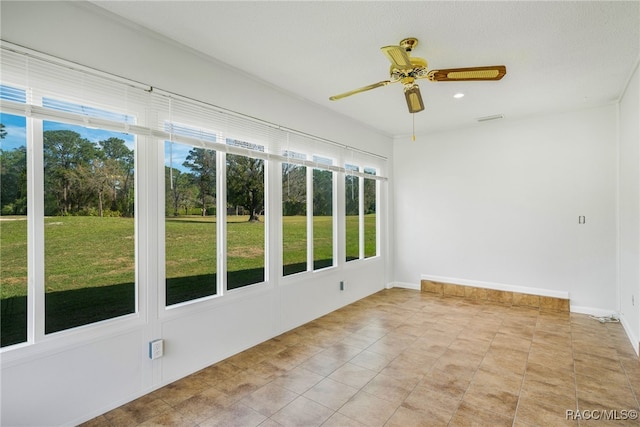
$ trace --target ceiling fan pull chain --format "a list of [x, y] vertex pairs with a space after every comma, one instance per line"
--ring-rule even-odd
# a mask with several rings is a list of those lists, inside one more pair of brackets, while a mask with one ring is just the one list
[[416, 140], [415, 133], [415, 114], [416, 113], [412, 114], [413, 125], [412, 132], [412, 141], [416, 142], [414, 141]]

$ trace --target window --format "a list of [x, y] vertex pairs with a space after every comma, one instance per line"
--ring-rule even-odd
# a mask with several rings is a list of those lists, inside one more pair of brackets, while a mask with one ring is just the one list
[[[43, 121], [44, 174], [45, 332], [51, 333], [135, 312], [135, 289], [136, 275], [135, 252], [135, 199], [134, 136], [116, 132], [49, 121]], [[88, 116], [113, 119], [119, 115], [102, 110], [44, 98], [43, 106], [67, 111], [80, 112]], [[131, 121], [130, 117], [120, 116], [122, 120]]]
[[[373, 257], [377, 255], [377, 223], [376, 219], [377, 205], [377, 180], [365, 177], [364, 180], [364, 236], [364, 254], [365, 258]], [[375, 176], [376, 174], [376, 169], [365, 168], [363, 173]]]
[[348, 174], [351, 171], [357, 171], [360, 169], [356, 166], [350, 165], [345, 165], [346, 172], [345, 177], [345, 234], [346, 262], [360, 258], [360, 179], [358, 176]]
[[[0, 305], [0, 335], [2, 347], [27, 341], [27, 283], [28, 279], [27, 266], [27, 150], [26, 117], [0, 113]], [[25, 94], [22, 90], [0, 85], [0, 98], [25, 103]]]
[[[313, 171], [313, 250], [314, 270], [330, 267], [334, 265], [333, 260], [333, 172], [329, 170], [314, 168]], [[331, 165], [332, 161], [328, 159], [314, 156], [314, 162]]]
[[[283, 244], [282, 248], [283, 258], [283, 275], [285, 276], [301, 272], [307, 271], [307, 166], [291, 163], [282, 163], [282, 220]], [[305, 155], [294, 153], [285, 153], [289, 157], [295, 157], [299, 159], [305, 159]]]
[[[265, 215], [264, 211], [265, 187], [264, 160], [235, 154], [226, 154], [227, 223], [226, 247], [227, 263], [227, 289], [230, 290], [265, 281]], [[262, 151], [259, 146], [237, 140], [228, 140], [226, 144]]]
[[[65, 335], [51, 337], [53, 333], [125, 316], [119, 323], [138, 322], [132, 313], [149, 314], [148, 306], [159, 294], [153, 273], [158, 268], [156, 256], [137, 257], [137, 250], [164, 258], [166, 307], [221, 295], [227, 291], [267, 281], [270, 256], [267, 235], [270, 203], [281, 203], [282, 217], [271, 223], [282, 225], [282, 266], [273, 266], [285, 276], [328, 268], [345, 261], [334, 258], [344, 245], [346, 261], [375, 256], [380, 235], [376, 227], [378, 177], [374, 169], [362, 169], [363, 162], [379, 166], [385, 161], [369, 153], [166, 92], [49, 57], [44, 60], [37, 52], [8, 49], [3, 45], [0, 122], [0, 345], [4, 347], [22, 343], [37, 344], [42, 341], [68, 340]], [[156, 241], [147, 226], [136, 218], [143, 211], [150, 227], [164, 227], [164, 248], [149, 247]], [[338, 220], [334, 210], [345, 202], [345, 243], [336, 230]], [[155, 180], [165, 174], [164, 206], [158, 209]], [[281, 169], [282, 182], [269, 182], [269, 162]], [[111, 333], [111, 326], [93, 326], [87, 335]], [[269, 198], [269, 189], [282, 185], [282, 199]], [[335, 160], [348, 158], [358, 166], [335, 167]], [[138, 182], [153, 192], [137, 200]], [[334, 199], [338, 189], [346, 191], [344, 200]], [[344, 184], [335, 180], [336, 173], [345, 173]], [[314, 149], [327, 157], [310, 156]], [[138, 146], [135, 135], [140, 135], [144, 144]], [[190, 123], [186, 125], [175, 123], [174, 118]], [[155, 157], [163, 152], [165, 161]], [[138, 303], [138, 294], [146, 297]]]
[[[165, 141], [165, 260], [166, 306], [214, 295], [217, 293], [217, 276], [216, 165], [216, 151]], [[187, 134], [188, 128], [172, 125], [174, 133]], [[204, 138], [215, 140], [215, 134], [209, 134]]]

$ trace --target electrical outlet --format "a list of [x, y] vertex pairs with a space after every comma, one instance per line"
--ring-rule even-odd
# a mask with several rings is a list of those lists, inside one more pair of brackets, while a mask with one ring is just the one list
[[635, 306], [635, 299], [633, 294], [631, 297], [632, 306]]
[[344, 281], [340, 281], [340, 290], [343, 291], [345, 290], [345, 283]]
[[159, 339], [149, 342], [149, 358], [153, 360], [162, 357], [164, 348], [163, 341], [162, 339]]

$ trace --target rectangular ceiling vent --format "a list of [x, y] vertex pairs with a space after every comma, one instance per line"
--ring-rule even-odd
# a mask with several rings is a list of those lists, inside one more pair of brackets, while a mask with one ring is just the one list
[[493, 120], [502, 119], [504, 118], [504, 115], [500, 114], [498, 114], [496, 115], [486, 116], [477, 118], [477, 121], [480, 122], [484, 122]]

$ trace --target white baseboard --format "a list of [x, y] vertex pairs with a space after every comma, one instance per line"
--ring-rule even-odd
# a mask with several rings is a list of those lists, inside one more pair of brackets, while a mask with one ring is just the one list
[[388, 283], [388, 288], [392, 288], [393, 287], [409, 289], [416, 290], [420, 290], [421, 288], [420, 284], [404, 282], [393, 282], [389, 284]]
[[494, 290], [507, 291], [533, 295], [558, 298], [565, 299], [569, 299], [569, 292], [565, 291], [560, 291], [538, 288], [526, 287], [499, 283], [478, 281], [474, 280], [437, 276], [421, 274], [421, 280], [427, 280], [437, 282], [447, 283], [459, 285], [470, 286]]
[[620, 314], [620, 321], [626, 334], [629, 339], [634, 350], [636, 355], [640, 357], [640, 339], [634, 334], [632, 329], [624, 316]]
[[590, 307], [578, 306], [571, 304], [570, 307], [570, 311], [573, 313], [583, 314], [592, 316], [597, 317], [607, 317], [612, 316], [619, 317], [618, 313], [613, 310], [608, 310]]

